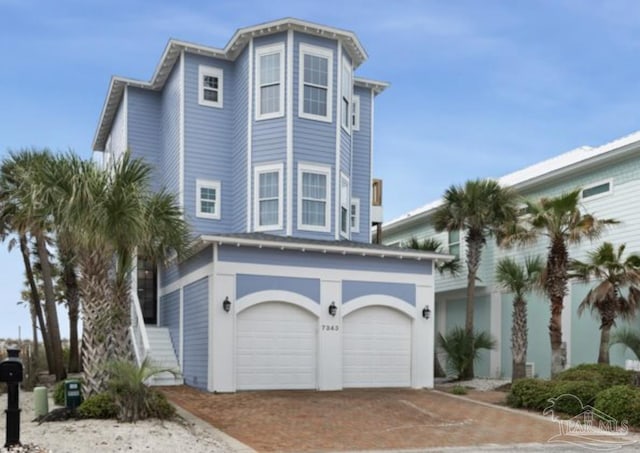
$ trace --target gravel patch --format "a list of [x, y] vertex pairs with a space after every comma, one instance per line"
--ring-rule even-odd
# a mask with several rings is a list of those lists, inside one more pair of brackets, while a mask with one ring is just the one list
[[498, 379], [486, 378], [475, 378], [471, 380], [461, 381], [448, 381], [436, 382], [437, 387], [445, 387], [445, 388], [457, 386], [461, 386], [471, 388], [475, 390], [482, 391], [489, 391], [494, 390], [502, 386], [511, 382], [511, 380]]
[[[21, 417], [20, 424], [20, 439], [23, 445], [9, 450], [0, 447], [0, 453], [87, 453], [136, 452], [225, 453], [234, 451], [234, 448], [224, 441], [223, 436], [206, 425], [187, 420], [170, 421], [146, 420], [131, 424], [118, 422], [114, 420], [75, 420], [60, 422], [37, 423], [32, 421], [34, 417], [33, 392], [20, 392]], [[0, 446], [4, 445], [5, 440], [6, 418], [5, 414], [0, 414]], [[0, 396], [0, 409], [3, 413], [7, 406], [7, 394]], [[54, 408], [51, 398], [49, 408]]]

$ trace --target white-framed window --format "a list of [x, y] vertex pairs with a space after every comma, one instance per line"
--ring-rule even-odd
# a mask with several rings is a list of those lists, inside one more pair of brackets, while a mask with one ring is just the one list
[[285, 70], [284, 43], [258, 47], [256, 53], [256, 120], [266, 119], [280, 117], [284, 116], [284, 78]]
[[199, 95], [199, 105], [222, 108], [223, 106], [223, 73], [222, 69], [201, 65], [199, 67]]
[[298, 229], [311, 231], [328, 232], [331, 230], [330, 197], [331, 189], [331, 168], [327, 166], [314, 165], [308, 164], [298, 164]]
[[360, 229], [359, 227], [360, 219], [360, 198], [351, 198], [351, 209], [350, 213], [351, 221], [351, 233], [359, 233]]
[[304, 118], [330, 122], [332, 121], [332, 87], [333, 65], [333, 51], [329, 49], [301, 43], [299, 49], [300, 60], [299, 77], [299, 116]]
[[607, 180], [603, 181], [590, 185], [582, 189], [581, 194], [581, 199], [593, 199], [601, 197], [606, 195], [612, 192], [613, 184], [613, 180]]
[[352, 128], [355, 132], [360, 130], [360, 95], [353, 95], [352, 100]]
[[342, 69], [341, 82], [341, 104], [340, 108], [341, 112], [341, 122], [342, 128], [349, 132], [350, 132], [351, 124], [353, 120], [351, 115], [352, 105], [352, 93], [353, 89], [352, 72], [352, 67], [346, 57], [343, 57], [341, 71]]
[[460, 257], [460, 230], [453, 230], [448, 232], [448, 254], [453, 255], [459, 259]]
[[344, 173], [340, 173], [340, 234], [348, 238], [351, 221], [350, 187], [350, 182], [348, 177]]
[[212, 219], [220, 219], [221, 208], [220, 207], [220, 189], [221, 185], [220, 181], [215, 181], [196, 179], [196, 217]]
[[254, 170], [254, 227], [255, 231], [275, 230], [282, 229], [283, 225], [283, 164], [271, 164], [267, 165], [256, 166]]

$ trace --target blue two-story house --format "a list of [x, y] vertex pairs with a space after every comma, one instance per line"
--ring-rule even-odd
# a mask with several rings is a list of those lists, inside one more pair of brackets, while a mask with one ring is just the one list
[[109, 162], [127, 149], [153, 166], [155, 190], [163, 187], [175, 193], [193, 232], [197, 253], [185, 261], [156, 270], [140, 259], [133, 280], [132, 336], [136, 357], [174, 356], [187, 385], [218, 392], [254, 389], [309, 389], [332, 390], [350, 387], [429, 387], [433, 386], [434, 316], [433, 261], [441, 255], [370, 244], [370, 229], [378, 214], [372, 207], [373, 112], [375, 99], [388, 84], [355, 76], [354, 71], [368, 56], [353, 32], [288, 18], [237, 30], [224, 49], [170, 40], [149, 82], [112, 77], [93, 145]]

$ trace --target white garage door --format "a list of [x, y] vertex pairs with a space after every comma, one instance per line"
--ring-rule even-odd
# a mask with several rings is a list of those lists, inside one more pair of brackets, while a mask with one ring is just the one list
[[380, 306], [372, 306], [357, 310], [346, 316], [343, 322], [343, 345], [344, 349], [343, 368], [343, 387], [409, 387], [411, 383], [411, 319], [397, 310]]
[[317, 318], [307, 311], [288, 303], [269, 302], [256, 305], [241, 312], [237, 319], [236, 360], [237, 390], [278, 389], [316, 389]]

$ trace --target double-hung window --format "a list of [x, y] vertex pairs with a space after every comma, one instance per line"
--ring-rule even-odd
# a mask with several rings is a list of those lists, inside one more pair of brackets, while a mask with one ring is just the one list
[[341, 126], [349, 133], [353, 119], [351, 115], [352, 103], [352, 92], [353, 88], [352, 75], [352, 68], [347, 59], [343, 56], [342, 64], [341, 87]]
[[357, 198], [351, 198], [351, 233], [359, 233], [360, 204], [360, 200]]
[[448, 254], [453, 255], [459, 259], [460, 257], [460, 230], [453, 230], [448, 232]]
[[218, 68], [201, 65], [199, 67], [199, 105], [222, 108], [223, 106], [223, 71]]
[[302, 43], [300, 46], [299, 93], [299, 116], [305, 118], [329, 122], [332, 122], [332, 86], [333, 64], [333, 52], [329, 49], [310, 45]]
[[283, 221], [283, 203], [282, 190], [283, 180], [282, 176], [283, 172], [283, 168], [282, 164], [274, 164], [255, 167], [254, 181], [255, 185], [254, 193], [255, 205], [254, 227], [255, 231], [273, 230], [282, 229]]
[[340, 176], [340, 234], [348, 238], [351, 221], [351, 206], [349, 198], [350, 198], [350, 186], [349, 179], [346, 175], [341, 173]]
[[299, 164], [298, 169], [298, 229], [305, 230], [326, 232], [330, 232], [330, 205], [331, 171], [330, 167], [303, 164]]
[[256, 120], [280, 117], [284, 115], [284, 44], [276, 44], [276, 45], [257, 47], [256, 54]]
[[360, 96], [356, 95], [353, 95], [352, 100], [352, 128], [355, 132], [360, 130]]
[[212, 181], [197, 179], [196, 182], [196, 217], [212, 219], [220, 219], [220, 181]]

